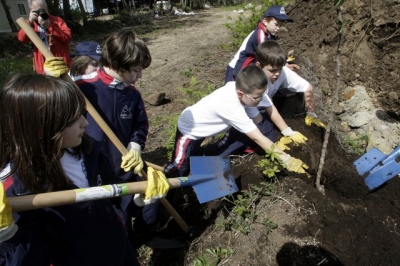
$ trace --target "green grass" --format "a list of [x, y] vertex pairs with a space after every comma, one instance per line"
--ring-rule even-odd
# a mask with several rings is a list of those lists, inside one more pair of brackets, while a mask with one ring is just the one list
[[26, 74], [30, 73], [34, 74], [33, 67], [33, 61], [32, 57], [24, 57], [22, 58], [13, 58], [12, 60], [4, 58], [0, 59], [0, 88], [2, 89], [4, 86], [15, 74], [20, 73], [26, 73]]

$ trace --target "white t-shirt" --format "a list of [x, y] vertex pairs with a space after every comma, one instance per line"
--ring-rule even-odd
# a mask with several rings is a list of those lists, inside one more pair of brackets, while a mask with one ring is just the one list
[[267, 89], [265, 93], [268, 96], [263, 98], [257, 106], [258, 107], [246, 107], [246, 111], [250, 118], [253, 118], [259, 114], [258, 108], [263, 108], [271, 106], [271, 98], [276, 94], [279, 89], [285, 88], [291, 91], [296, 92], [304, 92], [308, 89], [310, 85], [308, 81], [307, 81], [301, 77], [296, 73], [288, 68], [289, 67], [283, 66], [281, 74], [279, 77], [274, 83], [268, 82]]
[[188, 107], [183, 111], [178, 120], [178, 128], [182, 134], [188, 135], [189, 139], [196, 139], [210, 137], [226, 131], [232, 126], [242, 133], [247, 133], [253, 131], [256, 127], [256, 126], [246, 113], [244, 107], [241, 103], [238, 98], [234, 81], [226, 83], [226, 85], [216, 90], [193, 105]]
[[68, 178], [78, 187], [80, 188], [84, 188], [89, 187], [89, 185], [87, 177], [87, 173], [85, 163], [83, 157], [83, 153], [80, 157], [80, 159], [78, 159], [70, 154], [66, 152], [64, 152], [64, 153], [60, 160], [61, 165]]

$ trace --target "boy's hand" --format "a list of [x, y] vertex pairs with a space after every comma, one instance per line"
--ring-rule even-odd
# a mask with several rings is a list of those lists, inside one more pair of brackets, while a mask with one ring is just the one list
[[9, 204], [4, 191], [3, 185], [0, 181], [0, 243], [9, 239], [15, 234], [18, 229], [18, 227], [15, 223], [12, 214], [12, 210]]
[[288, 157], [285, 161], [282, 162], [286, 165], [287, 170], [301, 174], [306, 174], [309, 178], [310, 176], [306, 171], [309, 167], [299, 159], [292, 157], [289, 154]]
[[134, 199], [135, 205], [142, 206], [154, 203], [159, 199], [165, 197], [169, 190], [170, 186], [167, 179], [163, 173], [152, 168], [153, 167], [148, 167], [147, 174], [148, 181], [148, 185], [145, 194], [135, 194]]
[[280, 140], [275, 143], [277, 147], [283, 151], [286, 150], [290, 150], [290, 148], [286, 145], [292, 143], [293, 141], [290, 137], [284, 136], [280, 138]]
[[326, 125], [322, 122], [320, 120], [315, 113], [311, 112], [307, 112], [307, 114], [305, 118], [305, 123], [307, 126], [311, 126], [309, 125], [314, 124], [320, 127], [325, 128], [326, 128]]
[[300, 66], [296, 65], [298, 64], [291, 63], [287, 63], [286, 66], [293, 71], [296, 70], [300, 70]]
[[123, 168], [125, 172], [128, 172], [133, 169], [133, 172], [136, 174], [140, 173], [140, 172], [143, 168], [144, 165], [139, 151], [135, 150], [130, 150], [128, 153], [122, 156], [121, 168]]
[[68, 73], [69, 70], [68, 67], [64, 61], [62, 57], [50, 57], [48, 58], [47, 58], [44, 64], [44, 71], [46, 75], [55, 77], [57, 78], [63, 75]]
[[293, 141], [294, 145], [298, 146], [300, 144], [305, 144], [308, 139], [303, 135], [299, 132], [298, 131], [294, 131], [289, 127], [287, 128], [281, 132], [283, 136], [290, 137]]
[[143, 161], [141, 157], [141, 146], [138, 144], [134, 142], [130, 142], [127, 148], [129, 152], [122, 156], [121, 168], [123, 168], [125, 172], [128, 172], [133, 169], [134, 173], [137, 174], [142, 170], [144, 165]]

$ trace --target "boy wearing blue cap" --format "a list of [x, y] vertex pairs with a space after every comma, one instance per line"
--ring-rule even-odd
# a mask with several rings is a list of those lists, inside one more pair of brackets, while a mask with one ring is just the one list
[[75, 49], [75, 53], [70, 56], [74, 58], [72, 62], [71, 67], [69, 74], [71, 77], [78, 76], [91, 73], [96, 71], [99, 67], [99, 63], [102, 53], [102, 49], [99, 43], [92, 41], [85, 41], [78, 44]]
[[[278, 32], [281, 25], [284, 21], [293, 22], [293, 19], [292, 19], [286, 15], [285, 8], [282, 6], [270, 6], [266, 11], [263, 16], [258, 22], [257, 26], [245, 39], [237, 52], [234, 57], [229, 64], [226, 70], [225, 83], [230, 81], [234, 81], [239, 71], [246, 66], [255, 64], [255, 54], [257, 46], [261, 43], [268, 40], [275, 40], [277, 32]], [[298, 65], [292, 65], [292, 67], [298, 68]]]

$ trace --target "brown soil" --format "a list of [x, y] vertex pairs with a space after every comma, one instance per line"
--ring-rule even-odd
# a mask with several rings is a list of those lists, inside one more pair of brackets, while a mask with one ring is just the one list
[[[400, 210], [399, 191], [400, 181], [397, 176], [376, 191], [369, 191], [352, 164], [359, 156], [347, 153], [331, 132], [321, 180], [326, 192], [325, 196], [318, 192], [314, 184], [321, 154], [324, 132], [319, 128], [305, 126], [302, 117], [295, 119], [287, 119], [288, 124], [309, 138], [307, 145], [292, 148], [290, 154], [301, 159], [309, 165], [311, 178], [284, 172], [275, 180], [269, 181], [255, 165], [262, 156], [254, 154], [246, 159], [234, 157], [232, 168], [240, 189], [248, 189], [248, 185], [268, 181], [275, 185], [274, 192], [258, 201], [255, 208], [259, 217], [251, 226], [251, 232], [247, 235], [215, 227], [217, 216], [228, 215], [233, 206], [225, 202], [215, 201], [201, 206], [190, 189], [180, 189], [172, 202], [186, 223], [192, 227], [186, 235], [173, 220], [166, 227], [153, 235], [182, 240], [189, 244], [185, 247], [172, 248], [174, 243], [169, 244], [170, 249], [154, 249], [148, 253], [141, 253], [140, 259], [143, 265], [193, 265], [196, 257], [207, 253], [205, 249], [230, 248], [234, 251], [233, 255], [221, 259], [219, 265], [398, 265], [400, 260], [400, 233], [399, 224]], [[163, 166], [167, 161], [164, 145], [167, 138], [168, 121], [171, 116], [180, 113], [187, 105], [187, 97], [177, 88], [189, 86], [192, 75], [202, 84], [211, 84], [215, 89], [223, 85], [225, 67], [236, 52], [225, 48], [232, 41], [230, 33], [223, 25], [238, 17], [238, 13], [217, 8], [194, 12], [195, 16], [162, 16], [153, 22], [157, 31], [143, 36], [152, 54], [153, 61], [150, 67], [144, 71], [142, 80], [138, 85], [145, 99], [158, 92], [165, 92], [169, 102], [159, 106], [146, 105], [150, 120], [150, 132], [143, 158], [147, 161]], [[398, 122], [400, 118], [399, 97], [400, 74], [397, 66], [400, 55], [400, 37], [399, 33], [400, 9], [398, 1], [376, 1], [359, 0], [345, 2], [343, 8], [344, 30], [345, 40], [342, 47], [341, 72], [342, 86], [365, 85], [369, 94], [384, 111]], [[288, 31], [280, 33], [279, 38], [285, 50], [295, 49], [297, 63], [302, 68], [298, 73], [311, 82], [317, 90], [318, 100], [318, 111], [325, 120], [336, 83], [337, 15], [331, 0], [299, 0], [285, 9], [296, 22], [286, 25]], [[261, 222], [266, 218], [278, 224], [278, 229], [266, 230]], [[104, 36], [99, 36], [99, 41], [104, 40]], [[328, 92], [320, 93], [325, 88]]]
[[[151, 260], [141, 258], [144, 265], [192, 265], [195, 258], [205, 253], [207, 248], [232, 248], [235, 252], [232, 256], [221, 260], [220, 265], [397, 265], [399, 259], [400, 237], [398, 223], [400, 208], [398, 187], [400, 180], [396, 177], [378, 190], [370, 192], [353, 167], [353, 163], [359, 156], [346, 153], [334, 134], [330, 137], [321, 180], [326, 192], [325, 196], [316, 190], [314, 184], [321, 153], [324, 133], [320, 128], [304, 126], [303, 118], [287, 120], [288, 124], [308, 137], [308, 145], [292, 148], [290, 154], [301, 159], [309, 165], [312, 178], [285, 173], [275, 182], [281, 188], [273, 196], [262, 199], [257, 205], [259, 215], [278, 223], [278, 228], [270, 232], [256, 222], [252, 226], [249, 235], [220, 230], [214, 226], [216, 217], [230, 207], [217, 201], [200, 207], [190, 189], [182, 190], [174, 203], [187, 224], [193, 227], [190, 237], [182, 235], [180, 228], [172, 222], [160, 234], [188, 239], [190, 247], [177, 249], [154, 249]], [[237, 17], [237, 13], [213, 9], [197, 12], [193, 17], [161, 17], [157, 25], [173, 23], [177, 28], [162, 29], [156, 34], [145, 38], [152, 53], [153, 62], [150, 68], [144, 72], [140, 88], [145, 98], [156, 92], [165, 92], [171, 103], [159, 106], [146, 106], [151, 119], [157, 116], [158, 122], [152, 125], [147, 147], [143, 156], [148, 161], [162, 165], [166, 163], [164, 144], [167, 135], [165, 123], [171, 115], [180, 113], [187, 104], [185, 97], [177, 88], [189, 86], [190, 77], [195, 76], [197, 80], [211, 84], [217, 88], [223, 84], [225, 68], [235, 51], [222, 49], [231, 41], [229, 32], [222, 24], [229, 22], [228, 16]], [[390, 116], [398, 121], [400, 112], [398, 98], [389, 96], [390, 92], [398, 93], [400, 80], [396, 62], [399, 57], [399, 36], [398, 32], [399, 13], [389, 16], [389, 10], [397, 10], [394, 1], [358, 1], [343, 5], [343, 17], [345, 21], [345, 40], [342, 48], [341, 65], [342, 86], [364, 85], [372, 97]], [[287, 8], [296, 22], [286, 25], [289, 31], [280, 33], [280, 41], [286, 50], [295, 49], [296, 62], [303, 68], [298, 72], [317, 87], [319, 112], [325, 114], [329, 111], [327, 103], [332, 97], [336, 83], [337, 15], [331, 1], [301, 1]], [[234, 160], [233, 171], [241, 188], [267, 180], [254, 165], [262, 156], [253, 155], [248, 158]], [[320, 92], [321, 88], [328, 88], [330, 92], [325, 95]]]

